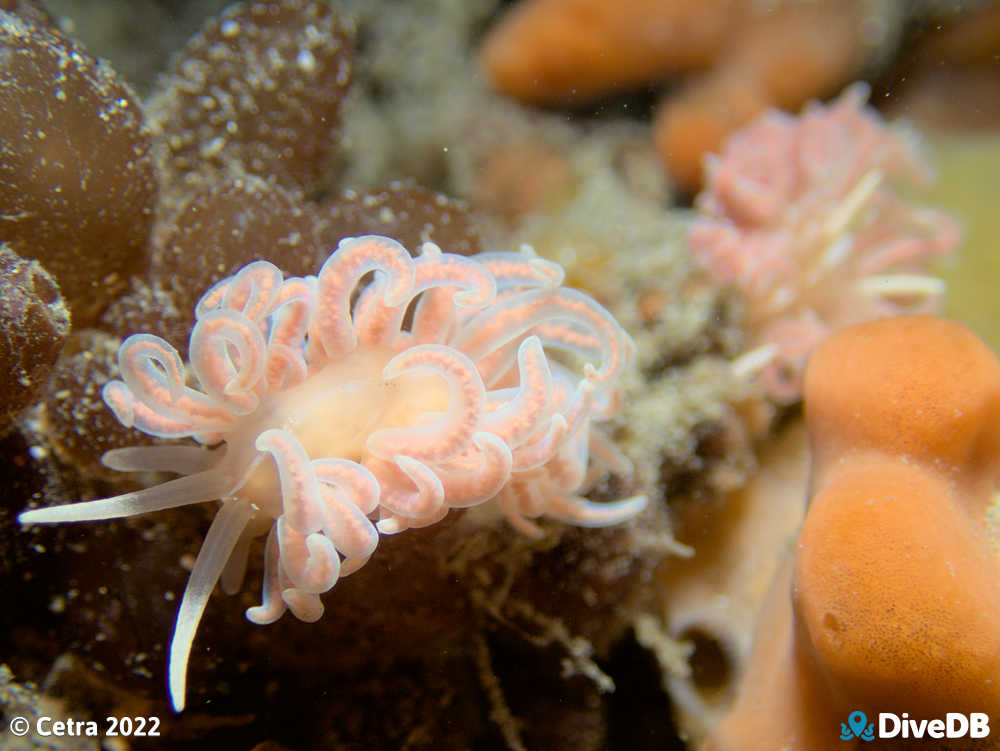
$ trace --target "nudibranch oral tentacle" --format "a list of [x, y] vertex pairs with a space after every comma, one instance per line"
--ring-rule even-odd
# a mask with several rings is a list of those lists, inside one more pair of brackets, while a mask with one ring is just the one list
[[[304, 621], [314, 621], [324, 613], [320, 595], [363, 566], [376, 551], [379, 536], [434, 524], [453, 510], [496, 500], [514, 527], [534, 537], [543, 534], [535, 519], [547, 516], [586, 526], [614, 525], [642, 511], [647, 500], [642, 495], [612, 503], [593, 503], [580, 495], [608, 467], [627, 475], [631, 468], [598, 426], [621, 401], [620, 377], [633, 353], [632, 341], [604, 308], [582, 293], [561, 288], [562, 268], [527, 252], [456, 256], [426, 242], [416, 260], [396, 241], [375, 235], [343, 239], [315, 278], [287, 278], [271, 263], [258, 260], [210, 288], [198, 302], [187, 370], [173, 346], [151, 334], [136, 334], [123, 342], [118, 356], [123, 379], [105, 385], [104, 400], [123, 424], [153, 435], [223, 445], [135, 447], [108, 452], [104, 463], [121, 471], [168, 471], [182, 475], [163, 484], [111, 498], [26, 511], [18, 517], [24, 525], [117, 518], [213, 500], [222, 502], [197, 559], [179, 609], [168, 665], [170, 697], [176, 711], [184, 709], [187, 666], [199, 620], [217, 581], [229, 593], [241, 584], [252, 537], [266, 533], [261, 603], [245, 613], [256, 624], [274, 623], [287, 609]], [[561, 351], [562, 362], [550, 360], [549, 348]]]

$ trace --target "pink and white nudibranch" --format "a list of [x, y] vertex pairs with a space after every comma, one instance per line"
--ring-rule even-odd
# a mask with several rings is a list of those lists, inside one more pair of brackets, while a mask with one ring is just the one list
[[[344, 238], [315, 277], [287, 278], [271, 263], [257, 260], [210, 288], [198, 303], [189, 345], [190, 370], [202, 390], [187, 386], [186, 369], [174, 347], [155, 335], [140, 334], [125, 339], [118, 354], [122, 380], [107, 383], [102, 396], [122, 424], [162, 438], [192, 437], [201, 444], [125, 448], [107, 452], [103, 463], [120, 471], [164, 471], [183, 475], [160, 485], [106, 499], [24, 511], [18, 519], [26, 525], [118, 518], [212, 500], [222, 501], [195, 562], [178, 611], [168, 664], [170, 697], [177, 712], [184, 708], [187, 664], [198, 623], [217, 580], [228, 593], [240, 588], [251, 539], [266, 533], [262, 605], [247, 609], [246, 618], [261, 625], [276, 621], [287, 609], [303, 621], [316, 621], [324, 611], [319, 595], [367, 562], [380, 536], [435, 523], [453, 509], [495, 500], [512, 525], [531, 536], [542, 532], [532, 520], [544, 515], [587, 527], [623, 522], [646, 507], [642, 495], [612, 503], [594, 503], [579, 496], [606, 471], [628, 473], [632, 467], [592, 422], [613, 417], [620, 403], [619, 378], [634, 353], [631, 339], [604, 308], [582, 292], [561, 287], [563, 268], [529, 253], [489, 252], [470, 258], [446, 253], [426, 242], [416, 259], [389, 237]], [[548, 358], [550, 349], [564, 354], [560, 362]]]

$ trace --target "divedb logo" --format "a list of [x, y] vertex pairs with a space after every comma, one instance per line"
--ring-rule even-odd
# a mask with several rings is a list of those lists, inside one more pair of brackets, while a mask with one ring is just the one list
[[944, 719], [919, 720], [911, 719], [905, 712], [900, 715], [885, 712], [879, 713], [876, 732], [876, 723], [868, 721], [866, 714], [856, 709], [850, 713], [846, 723], [841, 723], [840, 739], [846, 741], [856, 739], [871, 741], [876, 738], [885, 739], [897, 738], [912, 739], [921, 739], [964, 738], [981, 739], [990, 736], [989, 715], [985, 713], [947, 713]]

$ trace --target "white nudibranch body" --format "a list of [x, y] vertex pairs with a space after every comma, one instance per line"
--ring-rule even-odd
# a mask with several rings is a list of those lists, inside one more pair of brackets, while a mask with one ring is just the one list
[[[248, 609], [246, 618], [261, 625], [276, 621], [286, 610], [311, 623], [324, 613], [319, 595], [362, 566], [375, 551], [379, 536], [435, 523], [453, 509], [495, 500], [513, 526], [532, 536], [542, 532], [532, 520], [545, 515], [578, 525], [601, 526], [622, 522], [646, 507], [642, 496], [601, 505], [578, 495], [607, 471], [628, 473], [632, 467], [593, 423], [613, 416], [620, 402], [619, 380], [633, 353], [633, 342], [604, 308], [583, 293], [561, 287], [563, 269], [530, 253], [486, 253], [471, 257], [442, 253], [435, 244], [425, 243], [416, 259], [389, 237], [344, 238], [315, 277], [285, 279], [275, 265], [259, 260], [213, 286], [199, 301], [190, 342], [190, 370], [202, 390], [186, 385], [186, 370], [176, 350], [161, 338], [142, 333], [125, 339], [118, 353], [122, 380], [106, 384], [103, 397], [122, 424], [162, 438], [192, 437], [203, 445], [138, 447], [108, 451], [103, 462], [118, 471], [172, 471], [182, 476], [157, 486], [105, 499], [25, 511], [18, 519], [26, 525], [116, 518], [213, 500], [222, 501], [195, 562], [179, 608], [169, 656], [169, 689], [175, 710], [184, 708], [187, 664], [197, 626], [217, 580], [231, 593], [240, 587], [251, 539], [266, 532], [262, 604]], [[548, 357], [550, 349], [569, 353], [562, 361], [581, 363], [581, 373]], [[412, 302], [412, 320], [403, 323]]]

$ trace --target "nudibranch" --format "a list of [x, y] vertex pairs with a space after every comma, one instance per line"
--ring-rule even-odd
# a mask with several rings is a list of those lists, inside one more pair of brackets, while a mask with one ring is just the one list
[[168, 663], [170, 697], [176, 712], [184, 709], [187, 664], [198, 624], [216, 582], [230, 593], [240, 588], [252, 539], [266, 533], [262, 603], [245, 612], [251, 622], [268, 625], [287, 611], [310, 623], [324, 613], [320, 595], [367, 562], [380, 536], [439, 522], [450, 510], [494, 500], [515, 529], [537, 537], [542, 531], [533, 520], [543, 515], [582, 526], [616, 525], [640, 512], [647, 503], [642, 495], [607, 504], [588, 501], [580, 495], [607, 471], [627, 474], [632, 467], [595, 424], [614, 416], [621, 402], [621, 376], [635, 352], [633, 342], [609, 313], [588, 295], [561, 286], [564, 269], [529, 252], [489, 252], [466, 258], [425, 242], [415, 258], [396, 241], [379, 235], [343, 239], [315, 277], [286, 277], [268, 261], [256, 261], [211, 287], [199, 300], [189, 344], [189, 372], [174, 347], [155, 335], [136, 334], [123, 341], [118, 356], [122, 380], [106, 384], [102, 397], [122, 424], [164, 438], [193, 437], [198, 444], [124, 448], [107, 452], [103, 463], [120, 471], [163, 471], [182, 475], [163, 484], [110, 498], [26, 511], [18, 518], [25, 525], [118, 518], [213, 500], [222, 501], [198, 554], [179, 607]]

